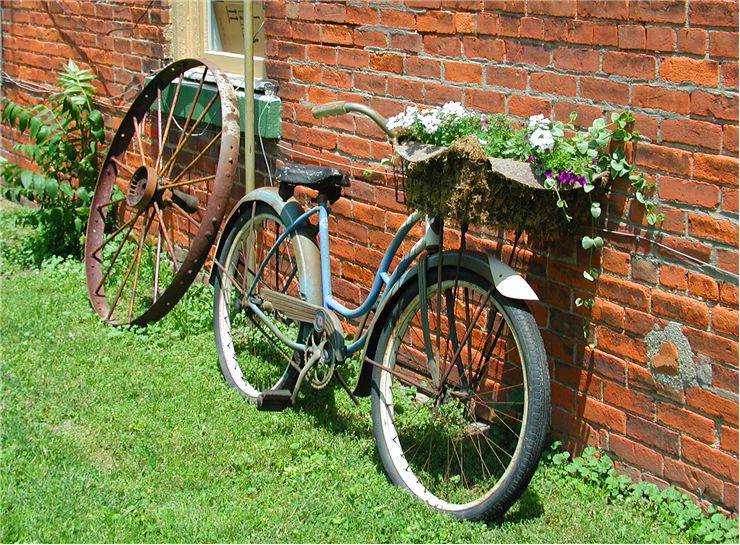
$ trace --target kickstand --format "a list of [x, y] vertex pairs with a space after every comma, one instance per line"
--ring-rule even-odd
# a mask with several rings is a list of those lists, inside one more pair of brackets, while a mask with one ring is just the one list
[[356, 406], [360, 405], [359, 401], [355, 395], [352, 392], [344, 379], [338, 371], [333, 372], [333, 376], [349, 396]]

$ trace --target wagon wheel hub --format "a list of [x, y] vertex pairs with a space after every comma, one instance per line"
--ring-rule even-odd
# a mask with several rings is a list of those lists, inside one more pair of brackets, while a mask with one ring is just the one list
[[151, 203], [158, 189], [158, 177], [156, 172], [153, 168], [146, 166], [140, 166], [134, 173], [129, 181], [126, 193], [126, 201], [127, 205], [138, 210], [142, 211], [147, 209]]

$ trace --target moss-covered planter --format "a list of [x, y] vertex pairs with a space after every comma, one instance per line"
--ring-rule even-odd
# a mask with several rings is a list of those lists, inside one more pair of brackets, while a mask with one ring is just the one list
[[591, 198], [577, 185], [573, 187], [557, 187], [560, 197], [565, 201], [571, 222], [557, 205], [558, 193], [545, 187], [541, 178], [537, 177], [529, 163], [507, 159], [487, 157], [474, 136], [462, 136], [447, 147], [442, 147], [409, 141], [396, 142], [395, 151], [405, 163], [404, 200], [410, 209], [419, 209], [428, 215], [452, 219], [458, 223], [527, 231], [548, 238], [573, 233], [577, 226], [590, 222], [591, 200], [598, 201], [603, 194], [604, 178], [599, 178]]

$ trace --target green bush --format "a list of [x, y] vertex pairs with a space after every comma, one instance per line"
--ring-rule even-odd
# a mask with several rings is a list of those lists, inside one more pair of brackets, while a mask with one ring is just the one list
[[1, 121], [28, 135], [28, 143], [15, 143], [14, 149], [31, 160], [38, 168], [38, 172], [25, 169], [0, 157], [0, 175], [4, 180], [2, 191], [6, 198], [18, 201], [24, 198], [36, 204], [33, 213], [23, 217], [27, 222], [42, 229], [49, 253], [62, 256], [70, 255], [81, 256], [86, 218], [100, 163], [105, 134], [102, 114], [95, 106], [94, 96], [96, 76], [86, 69], [81, 69], [70, 59], [59, 72], [56, 84], [57, 90], [49, 95], [47, 103], [28, 108], [4, 97], [0, 103], [3, 107]]

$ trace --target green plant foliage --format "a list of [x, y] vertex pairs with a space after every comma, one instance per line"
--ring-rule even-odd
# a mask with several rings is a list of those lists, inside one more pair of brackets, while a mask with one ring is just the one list
[[573, 457], [567, 452], [560, 450], [560, 443], [556, 442], [551, 447], [545, 458], [559, 469], [559, 473], [570, 481], [572, 485], [581, 490], [588, 488], [602, 490], [613, 503], [632, 504], [648, 512], [666, 527], [675, 528], [687, 534], [695, 543], [738, 543], [738, 520], [717, 512], [716, 507], [710, 506], [704, 511], [687, 495], [672, 486], [661, 490], [655, 484], [646, 482], [634, 483], [626, 475], [617, 473], [612, 460], [609, 456], [592, 447], [585, 448], [581, 456]]
[[35, 212], [26, 217], [26, 223], [43, 228], [49, 251], [56, 255], [80, 255], [86, 219], [99, 167], [101, 152], [105, 138], [103, 116], [94, 103], [94, 83], [96, 78], [88, 69], [81, 69], [70, 59], [59, 72], [56, 84], [57, 90], [49, 96], [47, 103], [28, 108], [4, 97], [0, 103], [3, 107], [0, 121], [28, 136], [28, 143], [16, 143], [13, 148], [31, 160], [39, 168], [37, 173], [0, 158], [0, 175], [3, 179], [2, 193], [7, 198], [18, 201], [24, 198], [36, 204]]

